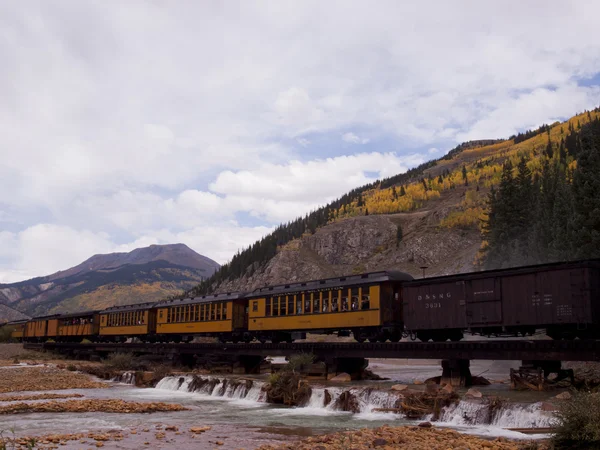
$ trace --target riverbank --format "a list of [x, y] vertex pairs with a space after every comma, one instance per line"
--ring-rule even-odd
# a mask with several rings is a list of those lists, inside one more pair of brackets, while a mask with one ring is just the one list
[[426, 422], [418, 426], [402, 427], [393, 427], [385, 425], [374, 429], [365, 429], [308, 438], [302, 441], [282, 444], [261, 446], [258, 450], [338, 450], [380, 448], [384, 450], [400, 449], [405, 450], [437, 450], [458, 449], [481, 450], [540, 450], [547, 449], [548, 445], [544, 442], [537, 441], [533, 442], [529, 441], [514, 442], [501, 437], [494, 440], [488, 440], [446, 429], [434, 428], [430, 423]]
[[[391, 361], [376, 361], [391, 379], [387, 381], [340, 382], [326, 381], [311, 383], [311, 392], [302, 406], [284, 407], [267, 403], [265, 386], [268, 376], [209, 375], [199, 371], [179, 372], [156, 383], [150, 373], [145, 389], [135, 388], [133, 383], [146, 372], [130, 370], [117, 379], [126, 382], [102, 381], [78, 371], [93, 365], [104, 373], [106, 364], [56, 359], [55, 364], [33, 359], [28, 362], [48, 365], [27, 366], [19, 358], [20, 365], [6, 363], [0, 369], [6, 394], [0, 394], [0, 405], [8, 413], [2, 416], [5, 430], [12, 428], [20, 439], [37, 434], [37, 440], [71, 450], [97, 445], [87, 439], [85, 446], [75, 438], [58, 444], [43, 437], [56, 433], [114, 433], [118, 441], [97, 441], [107, 448], [186, 448], [211, 449], [218, 448], [251, 450], [266, 446], [313, 445], [299, 448], [329, 448], [326, 444], [340, 444], [342, 448], [365, 448], [370, 438], [385, 440], [390, 449], [396, 435], [414, 439], [411, 433], [419, 422], [430, 421], [434, 424], [432, 435], [422, 434], [422, 448], [432, 448], [428, 440], [442, 438], [437, 433], [452, 429], [474, 448], [479, 441], [513, 445], [498, 448], [521, 448], [520, 440], [530, 438], [506, 428], [544, 428], [552, 416], [552, 402], [545, 402], [550, 396], [543, 393], [513, 393], [505, 383], [482, 387], [483, 398], [459, 399], [430, 417], [430, 409], [423, 409], [423, 394], [436, 394], [438, 389], [422, 382], [440, 370], [437, 366], [404, 362], [395, 366]], [[129, 405], [173, 404], [178, 406], [157, 414]], [[402, 402], [419, 413], [418, 417], [407, 417]], [[510, 395], [510, 400], [503, 402], [487, 400], [499, 395]], [[361, 446], [343, 446], [349, 439], [359, 441]], [[193, 434], [191, 428], [207, 428], [207, 432]], [[337, 438], [342, 430], [355, 436]], [[391, 425], [400, 431], [390, 432], [383, 424]], [[467, 390], [460, 390], [457, 395], [464, 397]]]

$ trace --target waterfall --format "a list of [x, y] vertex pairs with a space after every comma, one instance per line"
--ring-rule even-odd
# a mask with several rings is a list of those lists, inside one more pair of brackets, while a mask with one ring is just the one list
[[[401, 393], [373, 388], [351, 387], [346, 388], [334, 387], [313, 386], [311, 395], [305, 406], [278, 410], [279, 414], [321, 415], [338, 414], [354, 414], [361, 420], [390, 420], [405, 419], [402, 414], [378, 412], [373, 409], [393, 409], [398, 407], [398, 401], [403, 398]], [[450, 427], [489, 426], [500, 428], [538, 428], [553, 427], [554, 421], [552, 413], [543, 411], [540, 403], [526, 404], [496, 402], [491, 398], [480, 400], [463, 400], [442, 410], [439, 423]], [[250, 404], [265, 404], [266, 396], [263, 390], [264, 382], [253, 380], [187, 375], [165, 377], [156, 385], [156, 389], [187, 392], [212, 398], [220, 398]]]
[[111, 379], [110, 381], [123, 383], [124, 384], [128, 384], [135, 385], [135, 373], [131, 371], [129, 371], [121, 374]]
[[249, 400], [255, 402], [260, 402], [262, 398], [262, 387], [264, 383], [258, 381], [248, 380], [242, 380], [223, 378], [218, 378], [209, 376], [204, 377], [188, 375], [186, 376], [171, 376], [161, 379], [158, 383], [155, 388], [159, 389], [183, 392], [188, 392], [207, 396], [215, 398], [219, 398], [239, 400]]
[[457, 404], [444, 409], [440, 418], [440, 422], [452, 425], [460, 426], [469, 425], [490, 425], [502, 428], [544, 428], [554, 426], [555, 419], [552, 413], [541, 410], [541, 403], [525, 404], [513, 403], [503, 404], [495, 408], [488, 402], [484, 401], [466, 401], [462, 400]]

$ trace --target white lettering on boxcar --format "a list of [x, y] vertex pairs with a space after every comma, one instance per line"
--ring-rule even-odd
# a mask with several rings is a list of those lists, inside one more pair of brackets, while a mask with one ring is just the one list
[[556, 310], [556, 315], [560, 317], [565, 316], [571, 316], [573, 315], [572, 306], [570, 305], [557, 305]]
[[426, 310], [427, 309], [441, 308], [441, 303], [426, 303], [425, 306]]

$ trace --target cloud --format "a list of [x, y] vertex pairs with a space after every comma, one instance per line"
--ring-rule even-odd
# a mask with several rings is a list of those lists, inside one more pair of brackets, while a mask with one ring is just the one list
[[[0, 269], [37, 275], [62, 269], [91, 252], [172, 239], [189, 239], [198, 251], [226, 262], [232, 250], [279, 222], [304, 213], [377, 176], [392, 176], [414, 165], [467, 139], [502, 137], [565, 117], [600, 104], [597, 76], [600, 65], [600, 3], [583, 1], [573, 8], [547, 7], [541, 16], [539, 3], [518, 4], [519, 15], [510, 4], [465, 1], [451, 4], [441, 1], [422, 6], [385, 0], [374, 5], [358, 2], [242, 3], [233, 8], [224, 3], [189, 2], [180, 7], [158, 2], [123, 3], [71, 2], [57, 8], [45, 1], [1, 2], [0, 83], [0, 233], [4, 250], [0, 250]], [[68, 247], [61, 252], [37, 237], [45, 233], [61, 243], [82, 241], [81, 251]], [[47, 256], [35, 261], [35, 248]], [[219, 229], [240, 237], [229, 240]]]
[[192, 229], [181, 232], [174, 232], [164, 229], [141, 236], [133, 241], [116, 245], [107, 233], [95, 233], [88, 230], [77, 230], [69, 227], [52, 224], [39, 224], [28, 228], [17, 234], [0, 232], [0, 260], [10, 260], [11, 264], [0, 264], [0, 283], [9, 283], [55, 272], [57, 267], [64, 269], [78, 264], [95, 254], [117, 252], [128, 252], [136, 248], [157, 244], [184, 242], [192, 248], [215, 260], [225, 262], [237, 251], [247, 246], [272, 231], [270, 227], [246, 227], [232, 223]]
[[428, 154], [433, 155], [437, 154], [438, 152], [439, 154], [439, 150], [437, 148], [433, 147], [428, 150]]
[[342, 140], [345, 142], [355, 144], [365, 144], [371, 141], [367, 138], [361, 138], [355, 134], [351, 132], [347, 132], [342, 135]]

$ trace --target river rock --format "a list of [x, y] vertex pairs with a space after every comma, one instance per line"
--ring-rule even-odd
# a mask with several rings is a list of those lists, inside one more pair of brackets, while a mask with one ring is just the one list
[[429, 422], [423, 422], [418, 424], [418, 427], [423, 428], [432, 428], [432, 424]]
[[540, 409], [541, 411], [552, 412], [557, 410], [556, 406], [551, 403], [547, 402], [541, 402]]
[[482, 398], [483, 396], [483, 394], [479, 391], [477, 389], [471, 388], [466, 392], [465, 397], [474, 398]]
[[326, 407], [331, 403], [332, 399], [331, 392], [330, 394], [329, 390], [325, 389], [324, 392], [324, 402], [323, 406]]
[[426, 392], [429, 394], [437, 394], [440, 389], [440, 388], [437, 384], [433, 384], [429, 383], [427, 384], [426, 385]]
[[398, 385], [393, 385], [391, 388], [391, 390], [398, 391], [404, 391], [408, 389], [408, 385], [400, 384], [396, 384]]
[[445, 384], [441, 389], [441, 391], [447, 394], [450, 394], [454, 392], [454, 389], [452, 385], [450, 384]]
[[413, 384], [416, 385], [423, 385], [424, 383], [423, 381], [419, 380], [414, 380]]
[[341, 373], [339, 374], [330, 380], [330, 381], [341, 382], [350, 382], [351, 380], [351, 376], [347, 373]]
[[212, 429], [211, 428], [210, 426], [205, 426], [203, 427], [191, 427], [189, 431], [192, 433], [196, 434], [203, 433]]
[[568, 400], [572, 399], [572, 395], [568, 392], [564, 392], [555, 396], [554, 398], [560, 400]]
[[336, 400], [334, 404], [334, 409], [341, 411], [345, 411], [355, 413], [360, 413], [360, 408], [359, 403], [357, 399], [354, 394], [349, 391], [344, 391]]

